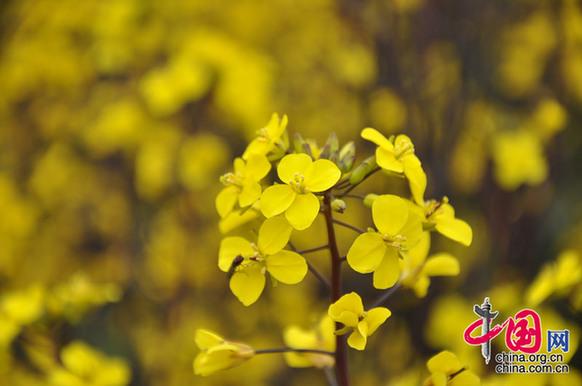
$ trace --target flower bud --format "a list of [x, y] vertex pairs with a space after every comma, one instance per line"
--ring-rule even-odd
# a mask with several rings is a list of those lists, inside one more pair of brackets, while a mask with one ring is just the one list
[[333, 131], [328, 138], [324, 146], [321, 151], [320, 158], [323, 158], [331, 160], [334, 162], [338, 159], [339, 143], [337, 136]]
[[376, 168], [375, 156], [371, 156], [365, 160], [354, 169], [350, 178], [350, 184], [354, 185], [359, 183], [369, 174]]
[[366, 195], [363, 201], [364, 205], [371, 208], [378, 195], [376, 194], [371, 193], [371, 194]]
[[347, 173], [352, 169], [355, 158], [356, 151], [355, 150], [355, 145], [353, 141], [347, 142], [347, 144], [343, 146], [339, 153], [338, 160], [338, 165], [340, 169], [343, 173]]
[[310, 148], [309, 147], [306, 141], [299, 133], [295, 133], [294, 135], [293, 142], [293, 147], [295, 152], [298, 153], [304, 153], [306, 152], [306, 148]]
[[346, 202], [340, 199], [334, 199], [331, 203], [332, 210], [339, 213], [343, 213], [347, 207]]

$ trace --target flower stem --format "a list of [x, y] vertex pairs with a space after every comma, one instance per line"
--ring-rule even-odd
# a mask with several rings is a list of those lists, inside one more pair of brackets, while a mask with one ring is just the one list
[[303, 250], [297, 250], [296, 252], [300, 254], [305, 254], [319, 251], [323, 250], [328, 249], [328, 245], [327, 244], [322, 246], [307, 249]]
[[402, 284], [400, 280], [398, 283], [397, 283], [392, 287], [387, 290], [374, 301], [370, 307], [371, 308], [380, 306], [389, 298], [400, 288]]
[[380, 167], [376, 167], [369, 173], [359, 182], [353, 185], [349, 186], [349, 188], [338, 194], [338, 197], [343, 197], [349, 193], [367, 179], [374, 174], [380, 170], [382, 169]]
[[283, 353], [290, 352], [310, 354], [321, 354], [325, 355], [334, 356], [335, 354], [334, 352], [330, 351], [314, 349], [297, 349], [289, 347], [281, 347], [279, 348], [261, 349], [253, 351], [256, 354], [268, 354]]
[[338, 225], [345, 227], [354, 231], [361, 234], [361, 233], [365, 233], [366, 231], [348, 223], [336, 219], [332, 219], [332, 222]]
[[[324, 197], [324, 213], [326, 224], [328, 238], [328, 242], [331, 258], [331, 304], [339, 299], [342, 293], [341, 272], [341, 257], [338, 249], [334, 226], [333, 212], [331, 206], [331, 193], [327, 191]], [[336, 377], [338, 386], [349, 386], [347, 352], [347, 348], [345, 336], [336, 335], [335, 365]], [[336, 322], [336, 330], [342, 327]]]

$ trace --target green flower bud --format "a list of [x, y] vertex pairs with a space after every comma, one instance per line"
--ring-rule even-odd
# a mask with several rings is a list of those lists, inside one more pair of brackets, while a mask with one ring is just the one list
[[375, 194], [371, 193], [371, 194], [366, 195], [363, 201], [364, 205], [371, 208], [373, 203], [378, 196], [379, 195]]
[[356, 152], [355, 145], [353, 141], [351, 141], [342, 147], [339, 153], [338, 164], [339, 167], [342, 172], [345, 173], [349, 172], [352, 169], [355, 158]]
[[376, 166], [375, 156], [371, 156], [365, 160], [354, 169], [350, 178], [350, 184], [354, 185], [359, 183], [369, 174], [375, 169], [377, 165]]
[[320, 158], [328, 159], [334, 162], [338, 159], [339, 143], [337, 136], [333, 131], [329, 136], [324, 146], [320, 155]]
[[332, 210], [339, 213], [343, 213], [347, 207], [346, 202], [340, 199], [334, 199], [331, 203]]

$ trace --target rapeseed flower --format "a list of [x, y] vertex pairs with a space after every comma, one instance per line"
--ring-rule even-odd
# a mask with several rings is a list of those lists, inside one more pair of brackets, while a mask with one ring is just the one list
[[285, 217], [291, 226], [298, 230], [304, 230], [312, 224], [320, 210], [320, 201], [314, 193], [326, 191], [336, 184], [341, 176], [341, 171], [332, 161], [321, 159], [314, 161], [307, 154], [291, 154], [284, 157], [279, 164], [277, 169], [278, 175], [283, 183], [271, 186], [264, 191], [260, 201], [261, 210], [265, 217], [270, 218], [285, 212]]
[[241, 208], [246, 208], [252, 205], [259, 200], [262, 190], [260, 182], [269, 172], [271, 165], [265, 156], [256, 154], [247, 157], [246, 161], [240, 158], [236, 158], [234, 162], [234, 172], [228, 173], [222, 176], [221, 180], [225, 186], [217, 196], [215, 202], [216, 208], [221, 218], [224, 218], [232, 212], [236, 204]]
[[350, 333], [347, 342], [349, 346], [360, 351], [365, 349], [367, 338], [373, 334], [391, 315], [391, 311], [384, 307], [378, 307], [365, 311], [360, 297], [356, 292], [352, 292], [343, 296], [330, 306], [329, 305], [328, 314], [335, 322], [343, 323], [344, 327], [334, 333], [340, 335]]
[[426, 175], [422, 167], [421, 162], [415, 154], [414, 145], [408, 136], [404, 135], [397, 135], [393, 142], [387, 138], [374, 128], [364, 128], [361, 133], [362, 138], [372, 142], [378, 146], [376, 150], [376, 163], [385, 171], [404, 174], [409, 182], [409, 187], [415, 202], [420, 205], [424, 202], [424, 194], [427, 183]]
[[420, 239], [422, 235], [422, 216], [417, 208], [412, 203], [394, 195], [381, 195], [376, 198], [372, 205], [372, 217], [377, 230], [371, 230], [358, 236], [348, 251], [347, 260], [351, 268], [360, 273], [373, 273], [373, 284], [375, 288], [384, 289], [393, 286], [399, 278], [400, 272], [399, 258], [414, 246]]
[[308, 268], [304, 257], [295, 252], [283, 249], [288, 243], [292, 229], [284, 218], [278, 216], [264, 221], [259, 230], [257, 244], [252, 243], [244, 238], [236, 236], [223, 238], [220, 246], [218, 266], [221, 270], [231, 275], [229, 285], [232, 292], [246, 307], [253, 304], [260, 296], [265, 286], [267, 271], [271, 278], [286, 284], [296, 284], [303, 280], [307, 272]]
[[219, 371], [238, 366], [251, 358], [255, 355], [254, 349], [246, 344], [235, 342], [231, 342], [212, 332], [204, 329], [196, 330], [195, 343], [201, 351], [195, 358], [193, 363], [194, 373], [203, 376], [207, 376]]

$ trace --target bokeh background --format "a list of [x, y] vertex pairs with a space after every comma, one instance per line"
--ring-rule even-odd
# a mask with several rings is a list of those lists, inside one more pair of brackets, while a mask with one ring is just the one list
[[[298, 286], [269, 288], [258, 304], [246, 309], [229, 292], [226, 278], [217, 268], [217, 248], [221, 237], [213, 199], [221, 187], [218, 177], [231, 168], [231, 162], [275, 111], [289, 115], [289, 129], [321, 141], [334, 131], [342, 141], [356, 140], [360, 160], [373, 149], [358, 139], [360, 130], [369, 125], [387, 134], [408, 133], [429, 177], [427, 197], [449, 196], [460, 217], [472, 224], [475, 238], [470, 249], [434, 237], [433, 251], [452, 251], [462, 263], [460, 277], [434, 280], [427, 297], [420, 300], [404, 289], [387, 302], [394, 315], [372, 339], [366, 353], [350, 352], [352, 377], [357, 385], [419, 385], [426, 376], [425, 359], [443, 348], [456, 352], [489, 385], [580, 385], [581, 354], [577, 353], [582, 305], [582, 177], [582, 3], [574, 0], [475, 0], [471, 2], [446, 0], [287, 0], [251, 1], [111, 0], [99, 1], [5, 0], [0, 3], [0, 385], [98, 386], [275, 385], [324, 385], [324, 377], [317, 369], [289, 370], [281, 357], [262, 356], [240, 367], [206, 379], [193, 376], [194, 330], [202, 326], [261, 347], [282, 346], [281, 331], [291, 323], [306, 327], [326, 311], [326, 295], [311, 276]], [[571, 328], [570, 376], [496, 376], [482, 364], [479, 350], [462, 343], [462, 331], [474, 318], [471, 307], [486, 295], [507, 316], [528, 304], [541, 312], [545, 327]], [[367, 192], [405, 191], [399, 182], [375, 177], [361, 187]], [[373, 298], [369, 278], [347, 273], [351, 288]], [[296, 243], [306, 247], [320, 245], [324, 235], [317, 226], [307, 234], [299, 234]], [[365, 210], [350, 201], [345, 217], [364, 226]], [[312, 256], [314, 264], [326, 272], [328, 257], [323, 253]], [[344, 252], [355, 236], [348, 231], [340, 236]], [[85, 382], [70, 381], [79, 372], [88, 374]]]

